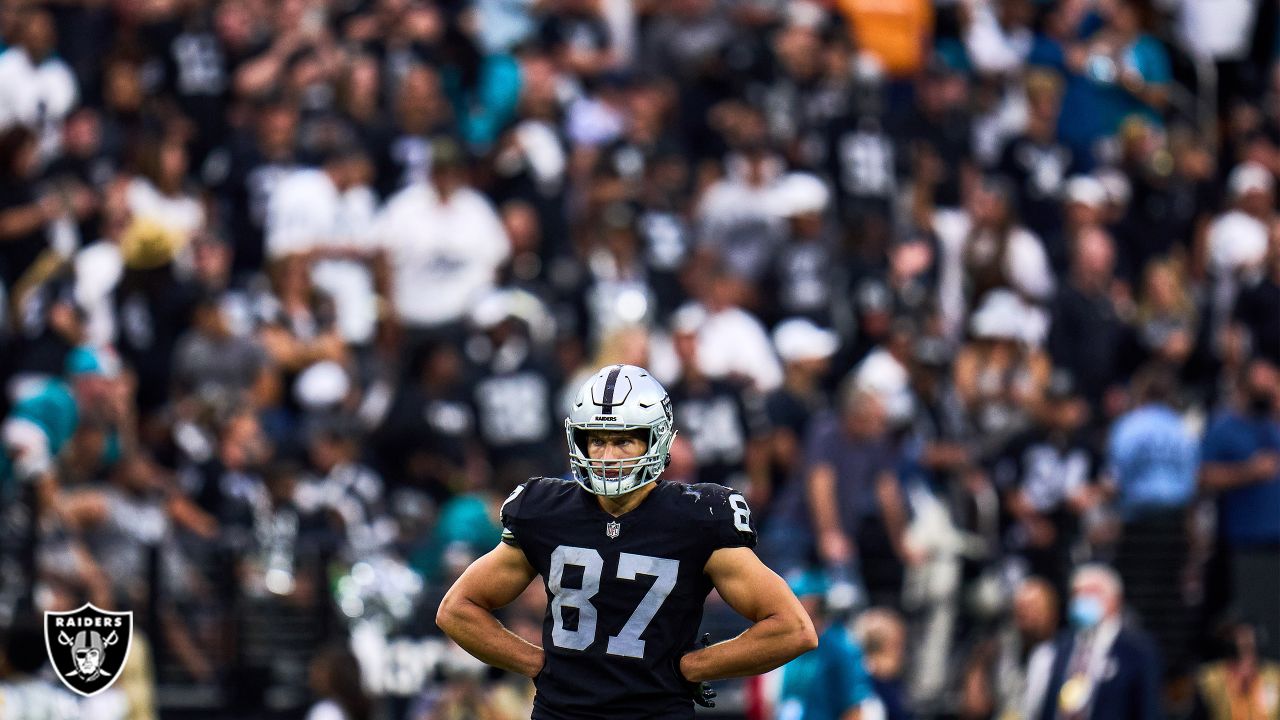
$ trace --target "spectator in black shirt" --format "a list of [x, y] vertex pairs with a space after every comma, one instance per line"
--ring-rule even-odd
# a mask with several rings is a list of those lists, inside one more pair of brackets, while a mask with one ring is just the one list
[[413, 65], [404, 72], [394, 97], [393, 125], [378, 132], [374, 145], [374, 160], [376, 168], [375, 187], [383, 198], [389, 197], [399, 190], [415, 182], [427, 183], [431, 159], [431, 143], [434, 136], [450, 133], [452, 111], [444, 95], [439, 73], [426, 65]]
[[960, 207], [965, 193], [977, 180], [977, 170], [971, 146], [971, 122], [966, 107], [968, 85], [964, 75], [940, 61], [934, 61], [920, 83], [915, 111], [898, 126], [912, 159], [918, 193], [927, 188], [936, 206], [946, 208]]
[[13, 292], [18, 281], [47, 247], [46, 225], [58, 219], [86, 216], [97, 203], [95, 195], [81, 185], [73, 184], [61, 188], [55, 193], [39, 195], [33, 186], [37, 175], [37, 137], [25, 127], [14, 127], [0, 134], [0, 279], [9, 293]]
[[588, 80], [609, 69], [614, 65], [611, 36], [602, 16], [602, 3], [598, 0], [552, 0], [543, 4], [548, 11], [541, 30], [541, 38], [544, 45], [551, 50], [562, 68]]
[[697, 329], [678, 321], [673, 331], [673, 341], [681, 366], [679, 379], [667, 385], [677, 423], [684, 428], [697, 462], [697, 482], [713, 482], [732, 486], [746, 493], [753, 506], [765, 505], [769, 494], [766, 422], [757, 399], [748, 399], [749, 385], [731, 376], [720, 379], [707, 377], [699, 367]]
[[263, 268], [265, 260], [264, 233], [268, 200], [277, 184], [296, 167], [296, 137], [298, 125], [298, 111], [289, 104], [268, 104], [257, 109], [253, 130], [233, 134], [227, 145], [210, 154], [202, 169], [203, 179], [215, 196], [216, 214], [234, 249], [234, 267], [237, 275]]
[[778, 248], [764, 280], [771, 294], [761, 305], [761, 314], [768, 320], [776, 320], [784, 317], [803, 316], [818, 324], [829, 326], [834, 324], [833, 309], [843, 289], [844, 275], [833, 230], [826, 222], [826, 212], [831, 192], [819, 177], [806, 173], [791, 173], [783, 178], [774, 189], [777, 213], [790, 225], [785, 241]]
[[477, 467], [478, 453], [474, 410], [467, 393], [462, 356], [450, 342], [440, 342], [425, 348], [416, 380], [402, 384], [373, 437], [373, 459], [384, 477], [397, 486], [409, 486], [421, 491], [441, 505], [452, 495], [462, 478]]
[[1045, 70], [1032, 70], [1026, 81], [1028, 118], [1025, 132], [1010, 140], [1002, 151], [998, 167], [1000, 173], [1008, 177], [1013, 185], [1018, 214], [1025, 225], [1042, 239], [1051, 264], [1059, 273], [1066, 268], [1068, 251], [1062, 232], [1062, 193], [1071, 165], [1072, 157], [1069, 149], [1057, 140], [1056, 131], [1061, 108], [1062, 82], [1059, 77]]
[[1081, 433], [1088, 420], [1088, 404], [1074, 392], [1070, 377], [1062, 371], [1055, 373], [1046, 391], [1038, 425], [1016, 438], [1005, 448], [994, 464], [994, 480], [1004, 497], [1012, 522], [1006, 540], [1012, 551], [1026, 559], [1029, 573], [1047, 579], [1060, 594], [1066, 591], [1081, 526], [1080, 517], [1100, 500], [1096, 480], [1100, 467], [1099, 459]]
[[[1074, 250], [1071, 274], [1052, 304], [1048, 349], [1055, 366], [1069, 371], [1078, 384], [1079, 391], [1095, 409], [1105, 409], [1107, 418], [1114, 416], [1119, 410], [1114, 393], [1124, 379], [1127, 359], [1125, 353], [1130, 337], [1130, 330], [1120, 315], [1115, 301], [1114, 250], [1111, 238], [1104, 230], [1096, 227], [1085, 231], [1078, 237]], [[1109, 394], [1113, 395], [1104, 408], [1104, 398]]]
[[805, 318], [791, 318], [780, 323], [772, 332], [774, 346], [785, 367], [783, 386], [769, 393], [765, 399], [765, 409], [770, 429], [769, 448], [771, 479], [768, 496], [776, 496], [781, 488], [792, 481], [791, 472], [800, 465], [804, 442], [810, 421], [814, 414], [827, 408], [828, 400], [822, 388], [822, 380], [827, 375], [831, 359], [840, 343], [835, 333], [817, 326]]
[[1256, 283], [1243, 288], [1237, 298], [1232, 315], [1233, 333], [1242, 339], [1247, 338], [1250, 351], [1280, 367], [1280, 229], [1273, 228], [1264, 274]]

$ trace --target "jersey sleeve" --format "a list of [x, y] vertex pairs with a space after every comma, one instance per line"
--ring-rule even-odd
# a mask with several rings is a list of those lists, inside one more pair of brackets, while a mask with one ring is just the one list
[[754, 514], [743, 495], [739, 492], [723, 486], [713, 485], [715, 498], [710, 520], [712, 524], [710, 535], [713, 539], [715, 549], [730, 547], [743, 547], [754, 548], [757, 542], [757, 533]]
[[512, 491], [501, 506], [500, 515], [500, 520], [502, 528], [501, 541], [508, 545], [519, 548], [519, 525], [523, 503], [526, 498], [526, 493], [529, 487], [537, 482], [535, 477], [519, 485]]

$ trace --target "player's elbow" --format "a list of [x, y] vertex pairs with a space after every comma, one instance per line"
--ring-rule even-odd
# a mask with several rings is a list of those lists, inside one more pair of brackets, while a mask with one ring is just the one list
[[446, 635], [453, 637], [456, 629], [463, 621], [465, 600], [461, 595], [451, 589], [442, 600], [435, 616], [435, 623]]
[[786, 644], [791, 650], [793, 657], [801, 655], [817, 648], [818, 644], [818, 638], [813, 624], [807, 613], [801, 610], [797, 613], [793, 613], [789, 617], [786, 638]]
[[816, 631], [811, 621], [807, 616], [802, 619], [803, 627], [797, 634], [797, 641], [799, 648], [797, 655], [803, 654], [818, 648], [819, 640]]

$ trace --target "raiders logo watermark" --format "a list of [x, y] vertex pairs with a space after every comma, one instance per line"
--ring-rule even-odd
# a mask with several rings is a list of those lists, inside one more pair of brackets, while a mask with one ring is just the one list
[[50, 661], [62, 682], [71, 690], [88, 698], [107, 689], [116, 681], [130, 651], [133, 626], [133, 613], [106, 611], [87, 603], [74, 611], [62, 612], [46, 612], [44, 624], [46, 647]]

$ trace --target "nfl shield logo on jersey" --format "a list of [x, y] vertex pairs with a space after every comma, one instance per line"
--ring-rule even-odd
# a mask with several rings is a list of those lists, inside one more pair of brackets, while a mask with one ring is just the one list
[[118, 677], [130, 651], [134, 613], [106, 611], [87, 603], [77, 610], [65, 612], [46, 612], [44, 624], [46, 647], [50, 661], [62, 682], [71, 690], [86, 697], [95, 695], [110, 687]]
[[616, 539], [620, 534], [621, 527], [620, 523], [611, 521], [612, 522], [607, 523], [606, 532], [607, 537], [611, 539]]

